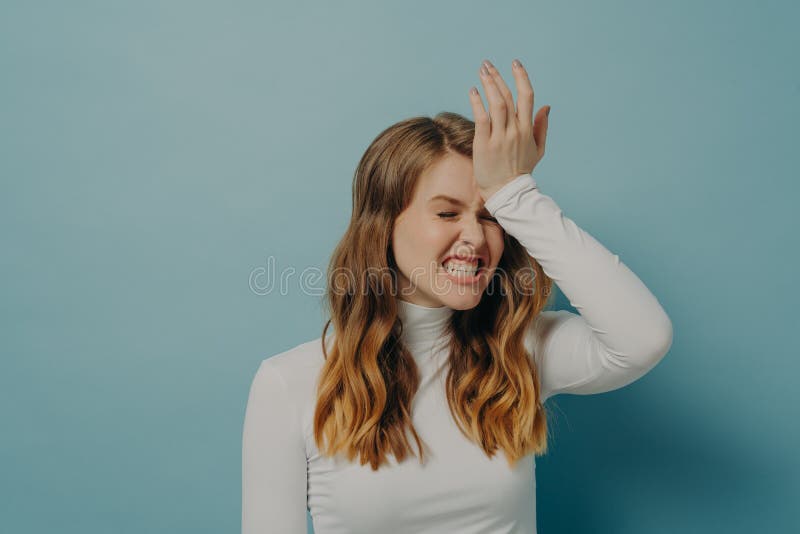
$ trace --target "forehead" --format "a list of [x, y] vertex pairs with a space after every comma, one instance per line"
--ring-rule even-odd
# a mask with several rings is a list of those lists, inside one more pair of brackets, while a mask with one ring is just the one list
[[468, 157], [456, 154], [449, 154], [438, 160], [423, 172], [418, 181], [413, 202], [419, 204], [453, 203], [444, 197], [448, 197], [469, 207], [480, 209], [483, 205], [483, 201], [473, 174], [472, 160]]

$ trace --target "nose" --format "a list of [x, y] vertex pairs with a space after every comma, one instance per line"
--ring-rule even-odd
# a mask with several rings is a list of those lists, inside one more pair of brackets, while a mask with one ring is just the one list
[[478, 217], [464, 217], [463, 220], [460, 236], [462, 242], [470, 243], [475, 250], [479, 250], [484, 244], [486, 240], [483, 226]]

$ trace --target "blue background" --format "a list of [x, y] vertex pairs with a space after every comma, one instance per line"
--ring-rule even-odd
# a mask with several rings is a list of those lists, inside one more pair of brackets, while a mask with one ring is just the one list
[[[6, 533], [220, 533], [240, 530], [241, 432], [248, 389], [260, 360], [322, 334], [321, 273], [349, 218], [352, 173], [362, 153], [380, 130], [405, 117], [451, 110], [472, 117], [468, 97], [482, 59], [491, 59], [510, 82], [512, 58], [519, 57], [531, 74], [538, 107], [552, 105], [546, 156], [534, 171], [541, 188], [576, 222], [623, 259], [657, 296], [673, 320], [674, 342], [669, 354], [651, 373], [628, 387], [601, 395], [554, 397], [551, 454], [537, 459], [539, 530], [544, 533], [788, 532], [800, 528], [800, 429], [798, 423], [798, 239], [796, 147], [800, 97], [798, 3], [787, 2], [404, 2], [367, 2], [3, 2], [0, 6], [0, 349], [0, 461], [0, 520]], [[269, 292], [254, 290], [250, 279], [270, 264], [289, 279]]]

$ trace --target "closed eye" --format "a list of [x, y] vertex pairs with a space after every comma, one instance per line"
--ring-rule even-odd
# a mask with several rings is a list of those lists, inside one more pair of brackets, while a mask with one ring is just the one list
[[[440, 218], [450, 218], [454, 217], [458, 214], [454, 212], [441, 212], [437, 214]], [[489, 216], [484, 216], [483, 218], [496, 223], [498, 222], [496, 218]]]

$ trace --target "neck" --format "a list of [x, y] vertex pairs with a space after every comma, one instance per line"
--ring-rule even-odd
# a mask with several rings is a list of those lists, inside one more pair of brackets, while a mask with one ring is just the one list
[[453, 309], [446, 306], [436, 307], [427, 307], [397, 298], [398, 314], [403, 326], [401, 339], [410, 349], [419, 348], [423, 345], [427, 345], [442, 338], [443, 334], [453, 312]]

